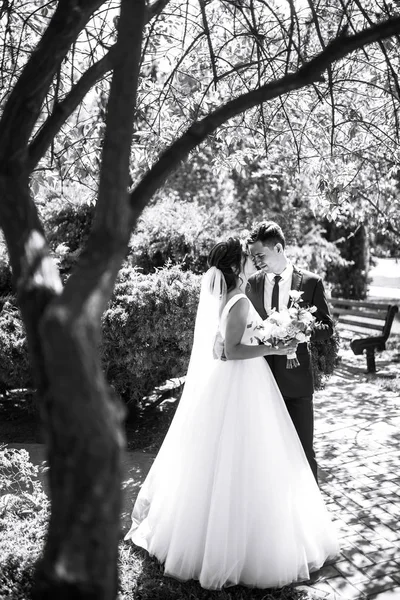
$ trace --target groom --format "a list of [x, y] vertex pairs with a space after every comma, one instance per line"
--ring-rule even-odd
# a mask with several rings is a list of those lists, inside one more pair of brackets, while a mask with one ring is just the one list
[[[278, 310], [288, 306], [290, 289], [304, 292], [300, 301], [306, 305], [313, 305], [318, 309], [314, 314], [319, 326], [313, 333], [311, 339], [317, 341], [329, 338], [333, 332], [332, 322], [321, 278], [317, 275], [296, 267], [290, 263], [285, 253], [285, 237], [279, 225], [272, 221], [263, 221], [255, 226], [251, 232], [247, 241], [257, 272], [250, 276], [246, 288], [246, 294], [264, 321], [273, 307]], [[309, 351], [306, 343], [300, 343], [297, 349], [297, 356], [301, 366], [287, 370], [285, 356], [273, 355], [266, 357], [281, 392], [315, 478], [318, 484], [317, 464], [313, 447], [313, 394], [314, 390]]]

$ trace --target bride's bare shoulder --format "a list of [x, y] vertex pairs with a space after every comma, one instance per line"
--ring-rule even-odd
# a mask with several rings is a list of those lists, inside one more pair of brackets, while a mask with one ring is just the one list
[[226, 307], [229, 302], [228, 311], [228, 315], [234, 314], [233, 315], [237, 316], [241, 313], [247, 315], [249, 308], [249, 301], [247, 297], [242, 293], [237, 293], [230, 296], [232, 297], [227, 300]]

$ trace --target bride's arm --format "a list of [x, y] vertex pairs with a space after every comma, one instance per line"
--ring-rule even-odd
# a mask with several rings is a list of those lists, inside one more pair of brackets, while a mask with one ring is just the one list
[[225, 355], [227, 360], [235, 360], [255, 358], [273, 354], [286, 355], [289, 351], [288, 347], [278, 349], [262, 345], [245, 345], [240, 343], [247, 323], [247, 318], [249, 310], [249, 301], [245, 298], [241, 298], [234, 305], [228, 313], [225, 338]]

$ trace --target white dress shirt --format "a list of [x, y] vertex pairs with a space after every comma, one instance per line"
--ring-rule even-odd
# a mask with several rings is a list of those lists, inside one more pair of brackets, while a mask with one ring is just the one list
[[[279, 282], [279, 310], [288, 306], [289, 298], [289, 292], [291, 289], [293, 270], [293, 265], [289, 263], [282, 273], [280, 273], [281, 279]], [[272, 291], [275, 283], [274, 279], [276, 275], [275, 273], [265, 273], [264, 282], [264, 307], [268, 315], [271, 311]]]

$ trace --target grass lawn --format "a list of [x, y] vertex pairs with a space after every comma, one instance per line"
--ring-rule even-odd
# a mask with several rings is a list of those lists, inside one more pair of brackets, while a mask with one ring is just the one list
[[120, 572], [121, 600], [213, 600], [302, 600], [309, 596], [302, 591], [298, 591], [295, 587], [287, 586], [278, 590], [268, 590], [252, 589], [241, 586], [236, 586], [219, 591], [205, 590], [195, 581], [183, 583], [163, 575], [163, 568], [157, 561], [149, 557], [144, 550], [135, 548], [131, 545], [123, 544], [120, 550]]

